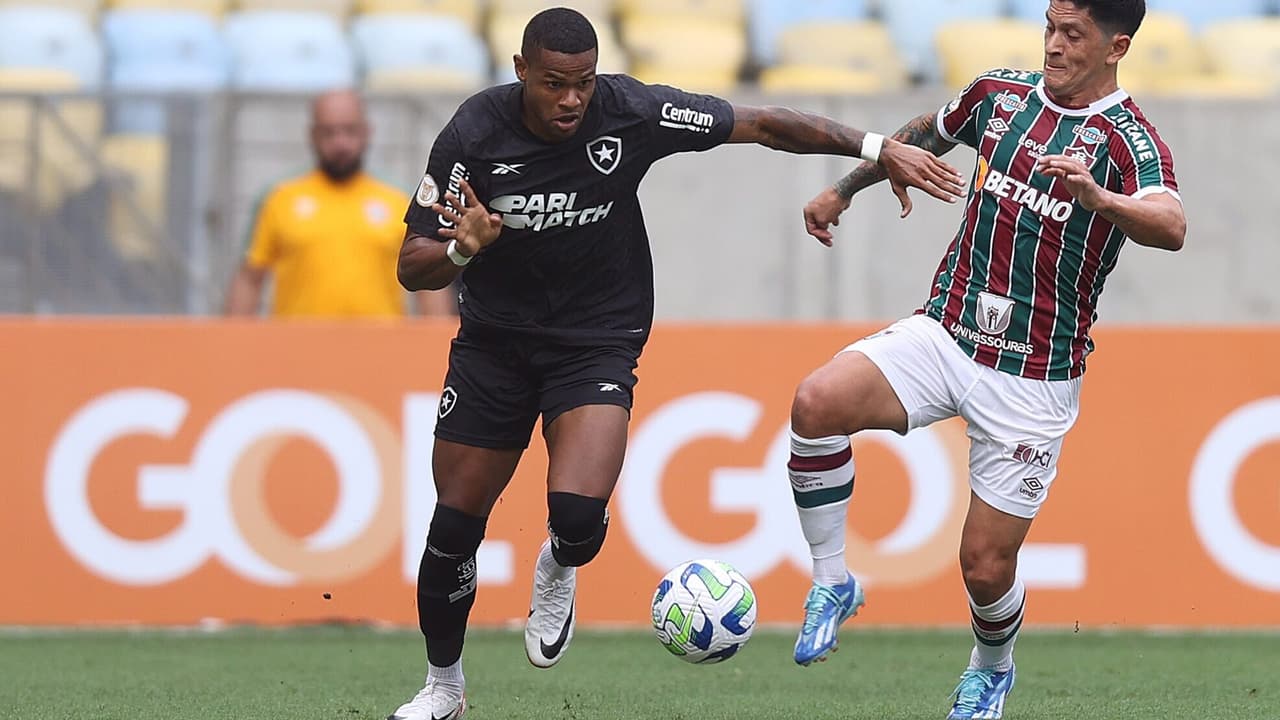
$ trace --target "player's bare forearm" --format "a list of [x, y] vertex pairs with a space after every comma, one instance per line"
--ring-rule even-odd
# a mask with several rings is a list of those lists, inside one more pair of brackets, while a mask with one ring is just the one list
[[462, 268], [449, 259], [446, 253], [446, 244], [435, 239], [426, 237], [408, 230], [398, 259], [397, 274], [399, 281], [404, 288], [412, 292], [424, 290], [439, 290], [450, 285], [460, 272]]
[[[936, 126], [937, 114], [930, 112], [915, 118], [894, 133], [893, 139], [899, 142], [920, 147], [940, 157], [954, 148], [955, 144], [948, 141], [939, 133]], [[868, 162], [863, 162], [850, 173], [836, 182], [833, 186], [836, 192], [846, 200], [851, 199], [856, 193], [888, 178], [888, 173], [882, 165]]]
[[734, 106], [734, 125], [728, 143], [753, 143], [781, 151], [798, 154], [829, 154], [856, 157], [860, 156], [865, 132], [847, 126], [825, 117], [778, 106], [755, 107], [747, 106]]
[[1119, 228], [1134, 242], [1144, 246], [1173, 251], [1178, 251], [1183, 247], [1186, 233], [1186, 220], [1182, 205], [1176, 198], [1166, 192], [1137, 199], [1117, 193], [1107, 193], [1097, 210], [1099, 214]]

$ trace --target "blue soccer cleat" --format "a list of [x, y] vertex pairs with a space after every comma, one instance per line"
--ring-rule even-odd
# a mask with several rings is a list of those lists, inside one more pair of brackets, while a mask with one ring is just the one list
[[823, 661], [829, 652], [836, 650], [838, 644], [837, 631], [841, 624], [855, 615], [865, 602], [863, 588], [850, 573], [845, 582], [834, 586], [814, 584], [807, 596], [805, 603], [805, 616], [801, 631], [795, 645], [795, 662], [805, 667], [815, 661]]
[[950, 712], [947, 716], [947, 720], [999, 720], [1002, 716], [1005, 700], [1013, 687], [1015, 679], [1015, 669], [1011, 666], [1009, 670], [1001, 672], [991, 669], [969, 669], [964, 672], [953, 694], [954, 703]]

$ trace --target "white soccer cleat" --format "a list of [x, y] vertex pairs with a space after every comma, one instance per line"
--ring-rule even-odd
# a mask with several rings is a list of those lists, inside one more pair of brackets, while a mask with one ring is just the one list
[[565, 568], [556, 563], [551, 550], [551, 541], [547, 540], [542, 546], [535, 568], [531, 607], [525, 630], [526, 653], [530, 662], [536, 667], [548, 668], [556, 664], [563, 656], [573, 636], [575, 621], [576, 568]]
[[387, 720], [458, 720], [463, 717], [467, 707], [465, 697], [461, 687], [453, 688], [432, 678], [428, 677], [424, 686], [412, 699], [398, 708]]

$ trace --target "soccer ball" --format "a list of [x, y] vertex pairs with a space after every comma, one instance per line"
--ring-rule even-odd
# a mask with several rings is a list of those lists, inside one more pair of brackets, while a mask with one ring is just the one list
[[756, 622], [757, 606], [754, 593], [747, 579], [727, 563], [713, 560], [696, 560], [681, 564], [666, 574], [659, 583], [652, 602], [652, 623], [659, 641], [669, 652], [690, 663], [711, 664], [726, 660], [738, 652], [750, 638]]

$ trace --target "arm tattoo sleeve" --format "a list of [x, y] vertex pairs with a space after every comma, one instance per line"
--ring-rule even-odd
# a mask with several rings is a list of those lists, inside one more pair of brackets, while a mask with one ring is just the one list
[[[931, 112], [922, 115], [910, 121], [891, 136], [900, 142], [917, 146], [927, 150], [935, 155], [940, 156], [951, 150], [955, 145], [943, 138], [936, 128], [937, 116]], [[836, 182], [833, 187], [839, 195], [847, 200], [858, 192], [887, 178], [887, 174], [879, 164], [864, 162], [847, 175]]]

